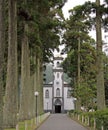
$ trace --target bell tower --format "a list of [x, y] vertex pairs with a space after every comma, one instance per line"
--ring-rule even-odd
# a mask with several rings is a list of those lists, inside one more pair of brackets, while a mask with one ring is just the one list
[[61, 64], [63, 60], [63, 58], [59, 56], [55, 57], [54, 56], [54, 60], [53, 73], [53, 89], [52, 90], [53, 96], [52, 100], [53, 104], [53, 113], [60, 113], [64, 111], [64, 98], [62, 97], [64, 97], [63, 93], [64, 95], [63, 82], [63, 67], [62, 69]]

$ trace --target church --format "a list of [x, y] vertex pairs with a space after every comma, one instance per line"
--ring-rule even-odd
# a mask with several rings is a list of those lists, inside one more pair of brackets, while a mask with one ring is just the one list
[[51, 64], [46, 65], [46, 67], [45, 71], [43, 75], [44, 79], [43, 92], [44, 110], [45, 112], [58, 113], [65, 113], [70, 110], [74, 109], [75, 105], [74, 107], [74, 97], [71, 96], [72, 91], [72, 87], [69, 84], [68, 78], [67, 78], [65, 73], [64, 75], [63, 68], [61, 67], [61, 63], [63, 62], [63, 57], [59, 56], [55, 57], [54, 56], [53, 65]]

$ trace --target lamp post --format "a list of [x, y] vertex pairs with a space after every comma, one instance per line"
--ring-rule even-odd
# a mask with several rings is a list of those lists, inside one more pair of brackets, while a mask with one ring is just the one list
[[48, 111], [48, 101], [47, 103], [47, 113]]
[[36, 97], [36, 123], [37, 125], [37, 121], [38, 111], [37, 102], [37, 98], [39, 94], [38, 90], [37, 92], [36, 90], [35, 93], [34, 93]]
[[77, 98], [74, 98], [74, 109], [76, 109], [76, 104]]

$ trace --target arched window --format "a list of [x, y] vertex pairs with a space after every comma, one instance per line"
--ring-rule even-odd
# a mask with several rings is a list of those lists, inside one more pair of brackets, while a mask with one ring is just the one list
[[46, 90], [45, 93], [45, 98], [49, 98], [49, 90]]
[[57, 78], [59, 78], [59, 73], [57, 73]]
[[60, 62], [58, 60], [57, 65], [57, 67], [60, 67]]
[[56, 97], [60, 97], [60, 89], [58, 87], [56, 90]]
[[57, 80], [56, 82], [57, 86], [59, 83]]

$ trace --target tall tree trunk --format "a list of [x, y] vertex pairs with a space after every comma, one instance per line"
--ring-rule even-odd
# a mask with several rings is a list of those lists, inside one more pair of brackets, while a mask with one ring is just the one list
[[[36, 89], [35, 87], [36, 91], [40, 92], [39, 93], [38, 98], [38, 104], [37, 102], [38, 110], [38, 114], [42, 114], [43, 112], [43, 91], [42, 82], [43, 84], [41, 77], [42, 79], [41, 65], [40, 55], [38, 55], [36, 59], [36, 66], [37, 64], [36, 71]], [[40, 49], [38, 51], [42, 51]], [[39, 53], [40, 53], [41, 52], [39, 52]]]
[[8, 39], [9, 37], [8, 42], [8, 57], [7, 72], [6, 89], [5, 96], [4, 113], [4, 126], [7, 128], [11, 128], [16, 126], [17, 121], [17, 117], [18, 101], [17, 103], [18, 97], [17, 98], [18, 94], [18, 86], [17, 69], [17, 0], [10, 0], [8, 1], [9, 11], [8, 9], [9, 15], [9, 24]]
[[21, 62], [21, 88], [20, 105], [19, 116], [19, 120], [23, 121], [29, 119], [29, 95], [30, 93], [29, 88], [30, 74], [29, 72], [31, 71], [27, 69], [30, 69], [29, 64], [29, 60], [28, 62], [29, 58], [29, 51], [28, 38], [26, 34], [26, 33], [28, 29], [28, 26], [25, 22], [24, 29], [24, 36], [22, 40], [22, 46], [21, 53], [22, 51]]
[[31, 75], [30, 77], [30, 81], [31, 95], [30, 99], [31, 98], [30, 104], [31, 102], [30, 106], [31, 114], [31, 118], [34, 118], [35, 116], [35, 109], [34, 102], [35, 98], [34, 91], [34, 77], [35, 73]]
[[40, 114], [40, 78], [39, 80], [40, 76], [40, 60], [38, 56], [36, 60], [37, 60], [36, 76], [36, 83], [37, 83], [36, 87], [36, 91], [38, 91], [39, 93], [38, 97], [37, 98], [37, 107], [38, 111], [37, 109], [38, 115]]
[[[77, 87], [80, 88], [80, 36], [78, 39], [78, 76]], [[76, 101], [76, 109], [79, 110], [81, 109], [81, 104], [80, 97], [78, 97], [78, 99]]]
[[4, 46], [5, 42], [4, 37], [4, 23], [3, 25], [4, 21], [3, 13], [4, 11], [4, 0], [0, 0], [0, 130], [3, 130], [3, 71], [4, 57]]
[[[27, 109], [28, 113], [27, 114], [27, 118], [30, 119], [31, 117], [31, 112], [30, 107], [31, 99], [30, 101], [31, 97], [31, 91], [30, 78], [30, 52], [29, 45], [28, 36], [26, 36], [26, 41], [27, 39], [26, 44], [27, 45], [26, 48], [27, 46], [26, 53], [27, 60], [26, 58], [27, 62], [26, 67], [27, 65], [26, 72], [26, 78], [27, 76], [26, 83], [26, 90], [27, 88], [26, 98], [28, 101], [28, 102], [27, 106], [28, 104]], [[28, 31], [28, 24], [26, 24], [25, 31], [25, 35], [28, 35], [26, 34]]]
[[39, 82], [40, 86], [39, 88], [40, 96], [39, 101], [40, 99], [40, 104], [39, 109], [40, 107], [39, 111], [40, 109], [39, 113], [42, 114], [43, 112], [43, 63], [41, 58], [40, 63], [40, 72], [39, 77], [40, 81], [39, 79], [40, 83]]
[[31, 105], [32, 101], [31, 102], [32, 98], [32, 94], [33, 95], [32, 91], [32, 87], [30, 83], [31, 83], [30, 80], [30, 55], [29, 42], [27, 45], [27, 87], [26, 85], [28, 92], [27, 97], [26, 97], [28, 100], [28, 119], [31, 119], [32, 118], [32, 114], [31, 110], [32, 112], [31, 108], [32, 104]]
[[[33, 90], [33, 94], [36, 90], [37, 92], [37, 83], [38, 85], [37, 80], [37, 60], [36, 55], [35, 53], [34, 59], [34, 63], [36, 66], [33, 78], [34, 83]], [[36, 114], [36, 97], [34, 95], [33, 100], [33, 115], [35, 118]]]
[[97, 9], [96, 12], [96, 33], [97, 47], [97, 105], [98, 109], [102, 109], [105, 108], [105, 95], [104, 80], [104, 76], [103, 65], [103, 61], [102, 46], [102, 36], [101, 32], [102, 34], [101, 27], [101, 21], [102, 17], [101, 14], [99, 6], [100, 8], [100, 0], [96, 0]]

